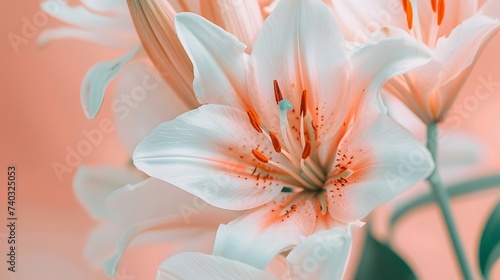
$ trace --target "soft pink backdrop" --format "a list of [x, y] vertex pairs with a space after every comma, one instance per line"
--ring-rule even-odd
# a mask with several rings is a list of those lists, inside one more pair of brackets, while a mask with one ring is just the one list
[[[90, 219], [74, 197], [72, 186], [74, 171], [64, 174], [62, 182], [58, 180], [51, 166], [53, 162], [65, 163], [66, 146], [74, 148], [84, 137], [81, 131], [97, 128], [100, 120], [112, 117], [109, 98], [104, 104], [103, 110], [94, 122], [85, 118], [80, 106], [79, 93], [80, 83], [87, 69], [98, 60], [113, 58], [121, 54], [106, 48], [72, 40], [56, 42], [42, 49], [37, 47], [35, 38], [27, 38], [28, 43], [20, 45], [17, 54], [9, 42], [8, 33], [12, 32], [22, 36], [23, 16], [30, 21], [38, 10], [38, 0], [25, 1], [2, 1], [0, 5], [1, 17], [0, 47], [1, 53], [0, 94], [1, 135], [0, 150], [0, 235], [7, 233], [4, 224], [6, 212], [6, 178], [7, 166], [14, 164], [18, 171], [17, 215], [19, 219], [17, 239], [18, 245], [17, 273], [6, 273], [5, 248], [3, 239], [0, 244], [0, 279], [51, 279], [55, 280], [72, 279], [107, 279], [101, 272], [91, 270], [82, 257], [83, 245], [89, 231], [96, 223]], [[460, 279], [459, 272], [454, 260], [437, 208], [433, 206], [423, 208], [402, 220], [397, 229], [396, 247], [423, 279]], [[466, 119], [460, 129], [484, 141], [485, 158], [483, 173], [500, 172], [500, 112], [500, 87], [494, 94]], [[458, 220], [458, 228], [466, 244], [466, 251], [476, 270], [477, 242], [487, 215], [500, 197], [500, 193], [498, 189], [453, 200], [453, 211]], [[122, 276], [121, 280], [132, 279], [153, 279], [157, 265], [167, 252], [167, 247], [133, 249], [127, 252], [120, 272], [136, 278]], [[115, 133], [111, 133], [82, 160], [86, 164], [122, 164], [127, 160], [127, 156]], [[496, 37], [492, 45], [488, 47], [457, 102], [462, 102], [468, 91], [472, 92], [478, 84], [477, 77], [493, 75], [494, 80], [500, 81], [500, 67], [495, 65], [499, 58], [500, 36]], [[500, 280], [500, 270], [497, 264], [494, 275]], [[383, 220], [387, 213], [382, 209], [378, 215]], [[51, 19], [47, 26], [53, 26], [58, 23]], [[359, 243], [354, 247], [361, 248]]]

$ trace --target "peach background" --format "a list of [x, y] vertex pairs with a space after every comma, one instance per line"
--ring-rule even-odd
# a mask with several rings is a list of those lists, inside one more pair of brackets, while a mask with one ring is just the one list
[[[75, 172], [64, 174], [62, 182], [58, 180], [50, 166], [54, 161], [65, 163], [66, 146], [75, 147], [84, 137], [81, 130], [97, 128], [100, 120], [111, 117], [109, 97], [104, 104], [104, 109], [95, 121], [87, 121], [80, 107], [79, 92], [80, 82], [87, 69], [97, 61], [115, 57], [120, 54], [109, 49], [73, 40], [56, 42], [43, 49], [39, 49], [34, 38], [28, 39], [28, 43], [20, 46], [20, 52], [16, 54], [10, 44], [7, 35], [10, 31], [20, 35], [24, 16], [30, 20], [38, 10], [39, 0], [25, 1], [2, 1], [0, 5], [1, 17], [0, 48], [1, 62], [0, 85], [1, 98], [0, 107], [1, 121], [0, 163], [0, 234], [5, 234], [6, 196], [6, 173], [8, 165], [16, 165], [18, 172], [17, 214], [18, 219], [18, 273], [6, 273], [4, 244], [0, 242], [0, 279], [51, 279], [55, 280], [72, 279], [107, 279], [101, 272], [91, 270], [82, 258], [82, 248], [88, 232], [96, 223], [92, 221], [75, 199], [72, 188], [72, 178]], [[396, 247], [423, 279], [460, 279], [459, 275], [436, 206], [423, 208], [405, 218], [397, 228]], [[459, 128], [483, 140], [486, 153], [482, 173], [500, 172], [500, 126], [498, 109], [500, 105], [500, 88], [486, 102], [482, 102], [479, 109]], [[453, 210], [470, 259], [476, 268], [477, 244], [485, 219], [500, 196], [497, 189], [453, 200]], [[121, 277], [121, 279], [153, 279], [156, 267], [166, 253], [166, 247], [128, 250], [120, 272], [136, 277]], [[106, 134], [103, 143], [93, 148], [91, 154], [83, 158], [84, 164], [123, 164], [128, 160], [125, 151], [118, 140], [117, 134]], [[488, 47], [466, 86], [458, 102], [477, 86], [477, 77], [492, 74], [495, 81], [500, 81], [500, 69], [490, 62], [497, 62], [499, 58], [500, 36], [497, 36], [492, 45]], [[500, 270], [497, 264], [495, 275], [500, 280]], [[383, 219], [387, 212], [382, 209], [379, 214]], [[52, 20], [46, 26], [58, 24]]]

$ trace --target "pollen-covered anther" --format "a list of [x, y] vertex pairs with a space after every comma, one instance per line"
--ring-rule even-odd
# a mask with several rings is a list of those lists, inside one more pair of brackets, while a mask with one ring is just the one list
[[247, 112], [249, 119], [249, 120], [251, 124], [257, 132], [262, 133], [261, 124], [259, 119], [257, 115], [253, 109], [249, 109]]
[[275, 134], [271, 131], [269, 131], [269, 135], [271, 139], [274, 149], [277, 153], [280, 153], [282, 149], [282, 146], [279, 140]]
[[305, 145], [303, 149], [302, 158], [302, 159], [306, 159], [310, 155], [312, 150], [311, 141], [309, 140], [308, 139], [305, 143]]
[[268, 163], [269, 161], [267, 157], [263, 154], [257, 150], [256, 149], [252, 149], [252, 152], [256, 159], [264, 163]]
[[436, 7], [437, 11], [438, 19], [438, 25], [441, 25], [442, 22], [444, 17], [445, 9], [445, 4], [444, 0], [439, 0], [438, 2], [438, 6]]
[[274, 92], [277, 105], [280, 101], [284, 100], [283, 99], [283, 95], [282, 94], [279, 86], [277, 80], [273, 80]]
[[301, 116], [305, 117], [305, 116], [307, 112], [307, 91], [305, 90], [303, 90], [301, 98], [300, 112]]
[[406, 14], [407, 18], [407, 24], [409, 29], [412, 29], [413, 23], [413, 10], [412, 5], [410, 0], [402, 0], [402, 4]]

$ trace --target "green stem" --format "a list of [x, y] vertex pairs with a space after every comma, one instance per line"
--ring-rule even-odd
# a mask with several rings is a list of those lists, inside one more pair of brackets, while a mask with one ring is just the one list
[[472, 272], [468, 263], [465, 252], [462, 245], [451, 211], [449, 197], [443, 186], [439, 173], [438, 164], [438, 158], [437, 123], [432, 124], [428, 125], [427, 132], [427, 147], [431, 153], [436, 166], [435, 170], [432, 173], [427, 179], [432, 189], [435, 198], [439, 205], [442, 214], [447, 226], [450, 238], [453, 244], [457, 258], [465, 280], [473, 280]]

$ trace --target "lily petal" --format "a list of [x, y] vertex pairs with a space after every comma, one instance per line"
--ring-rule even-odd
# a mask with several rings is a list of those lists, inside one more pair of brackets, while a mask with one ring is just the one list
[[[114, 274], [126, 249], [132, 241], [142, 238], [149, 243], [160, 242], [166, 243], [175, 241], [181, 249], [193, 248], [195, 250], [210, 249], [217, 226], [221, 223], [227, 222], [237, 217], [240, 213], [212, 207], [199, 199], [184, 191], [155, 178], [149, 178], [139, 183], [125, 186], [112, 192], [106, 199], [106, 206], [109, 218], [121, 231], [113, 240], [116, 244], [116, 252], [105, 264], [105, 268], [108, 274]], [[195, 240], [203, 241], [207, 244], [195, 242]]]
[[251, 52], [251, 47], [255, 39], [259, 29], [262, 24], [263, 20], [258, 0], [248, 0], [244, 1], [234, 0], [216, 0], [212, 1], [200, 1], [201, 9], [201, 15], [210, 21], [221, 27], [238, 38], [243, 43], [248, 46], [247, 52]]
[[[395, 76], [400, 75], [424, 65], [431, 59], [432, 55], [430, 49], [420, 42], [416, 40], [401, 29], [392, 27], [385, 27], [373, 33], [366, 43], [354, 48], [350, 52], [350, 58], [353, 64], [353, 72], [356, 73], [356, 79], [359, 90], [352, 90], [359, 93], [363, 90], [377, 98], [381, 111], [386, 112], [385, 106], [382, 101], [378, 93], [383, 84], [389, 79]], [[372, 103], [375, 100], [371, 99]]]
[[129, 17], [115, 17], [102, 15], [93, 12], [82, 6], [69, 6], [65, 1], [55, 0], [51, 1], [43, 1], [41, 5], [42, 10], [59, 20], [75, 26], [87, 28], [93, 28], [97, 27], [109, 29], [127, 31], [132, 29], [132, 25]]
[[442, 102], [439, 107], [440, 109], [437, 113], [437, 119], [441, 120], [449, 109], [472, 70], [482, 51], [488, 43], [500, 29], [500, 22], [485, 16], [476, 15], [470, 18], [454, 29], [451, 33], [448, 38], [440, 38], [437, 43], [435, 51], [437, 56], [443, 63], [444, 69], [441, 80], [442, 85], [439, 89]]
[[152, 66], [141, 62], [132, 61], [124, 67], [117, 79], [115, 100], [113, 104], [113, 108], [118, 135], [131, 155], [135, 148], [139, 143], [154, 127], [163, 122], [170, 120], [192, 108], [188, 108], [167, 85]]
[[105, 198], [114, 191], [127, 184], [140, 182], [144, 179], [139, 172], [133, 172], [129, 170], [109, 167], [94, 167], [80, 166], [74, 178], [73, 184], [77, 199], [94, 218], [104, 220], [109, 218], [105, 203]]
[[353, 173], [344, 180], [338, 181], [338, 169], [334, 167], [329, 175], [329, 179], [325, 185], [325, 198], [328, 203], [328, 210], [332, 218], [345, 222], [361, 219], [378, 206], [400, 194], [423, 178], [427, 178], [435, 167], [430, 152], [406, 130], [382, 113], [377, 116], [368, 116], [364, 118], [371, 121], [359, 122], [355, 123], [344, 137], [339, 146], [338, 166], [346, 166]]
[[243, 93], [247, 90], [246, 83], [246, 67], [244, 50], [246, 46], [237, 40], [237, 38], [203, 18], [197, 15], [188, 13], [180, 13], [176, 18], [176, 28], [178, 36], [194, 66], [194, 76], [193, 87], [197, 98], [200, 103], [221, 104], [232, 106], [245, 110], [249, 109], [247, 98]]
[[133, 0], [127, 0], [131, 15], [143, 46], [146, 51], [161, 75], [172, 89], [184, 101], [187, 106], [194, 108], [198, 105], [193, 95], [187, 94], [192, 92], [193, 69], [190, 61], [178, 39], [175, 32], [174, 19], [176, 12], [167, 0], [149, 0], [145, 1]]
[[92, 9], [95, 10], [103, 12], [110, 11], [118, 11], [125, 10], [128, 8], [127, 7], [123, 0], [108, 0], [104, 1], [100, 0], [80, 0], [83, 4]]
[[[346, 61], [346, 48], [341, 32], [327, 8], [321, 1], [301, 0], [279, 1], [276, 8], [263, 24], [251, 55], [252, 68], [257, 78], [257, 94], [252, 95], [252, 102], [258, 115], [270, 121], [269, 125], [271, 130], [279, 132], [279, 110], [277, 110], [274, 94], [274, 79], [279, 83], [284, 98], [289, 99], [295, 109], [296, 116], [289, 116], [292, 121], [299, 115], [300, 102], [303, 90], [309, 91], [308, 109], [315, 115], [316, 111], [320, 110], [319, 115], [324, 115], [326, 119], [331, 119], [329, 112], [337, 109], [340, 116], [346, 110], [342, 105], [338, 105], [338, 101], [345, 105], [341, 91], [332, 93], [332, 88], [338, 88], [347, 78], [344, 74], [346, 69], [349, 65]], [[320, 103], [317, 109], [313, 104], [317, 104], [319, 95]], [[325, 107], [329, 111], [322, 111]], [[334, 76], [330, 73], [339, 73]]]
[[57, 28], [52, 28], [44, 29], [37, 38], [37, 42], [40, 47], [43, 47], [55, 40], [66, 39], [71, 38], [90, 42], [124, 50], [129, 50], [136, 47], [138, 43], [137, 38], [128, 33], [123, 33], [101, 30], [90, 30], [68, 27], [59, 27]]
[[[343, 84], [344, 88], [338, 90], [351, 93], [352, 102], [347, 103], [354, 107], [347, 109], [352, 112], [349, 116], [343, 117], [336, 115], [337, 121], [337, 129], [331, 129], [333, 125], [320, 125], [318, 132], [319, 143], [318, 152], [320, 161], [328, 168], [333, 164], [337, 149], [338, 137], [343, 134], [339, 132], [339, 126], [342, 125], [344, 130], [354, 121], [360, 117], [353, 113], [381, 112], [386, 113], [386, 108], [379, 93], [381, 86], [390, 78], [402, 74], [423, 65], [428, 62], [431, 56], [430, 50], [426, 46], [412, 38], [402, 30], [395, 28], [386, 27], [374, 33], [366, 43], [353, 48], [349, 52], [349, 60], [352, 65], [352, 72], [356, 75], [348, 78], [351, 80]], [[359, 104], [359, 100], [365, 100], [363, 104]], [[369, 95], [367, 99], [365, 95]]]
[[164, 261], [160, 266], [155, 279], [158, 280], [183, 279], [196, 279], [219, 280], [241, 279], [250, 280], [277, 280], [278, 278], [267, 272], [239, 262], [221, 257], [190, 252], [176, 255]]
[[352, 229], [356, 227], [362, 227], [364, 223], [357, 221], [349, 224], [345, 227], [335, 227], [329, 230], [317, 232], [306, 238], [300, 243], [288, 254], [287, 258], [290, 278], [293, 280], [301, 280], [312, 279], [327, 280], [342, 279], [346, 269], [350, 254], [352, 245]]
[[275, 200], [256, 209], [226, 225], [220, 225], [217, 234], [213, 254], [240, 261], [262, 269], [266, 267], [272, 260], [277, 255], [281, 252], [289, 249], [299, 242], [299, 236], [308, 236], [314, 228], [316, 219], [316, 213], [313, 204], [309, 197], [303, 197], [299, 194], [281, 194]]
[[100, 62], [91, 67], [86, 74], [82, 82], [81, 89], [81, 102], [85, 114], [88, 119], [93, 119], [97, 114], [101, 108], [105, 92], [107, 87], [111, 81], [118, 73], [123, 66], [131, 59], [132, 59], [140, 48], [140, 46], [115, 61], [107, 62]]
[[184, 114], [174, 120], [160, 125], [153, 130], [137, 147], [133, 157], [135, 166], [153, 177], [158, 178], [177, 186], [201, 198], [214, 206], [234, 210], [239, 210], [253, 208], [270, 201], [279, 194], [285, 185], [292, 186], [294, 182], [284, 181], [277, 176], [277, 172], [262, 164], [253, 155], [252, 150], [259, 147], [277, 161], [285, 162], [282, 155], [274, 152], [272, 145], [262, 134], [258, 134], [249, 122], [247, 114], [237, 109], [222, 105], [205, 105], [197, 109]]

